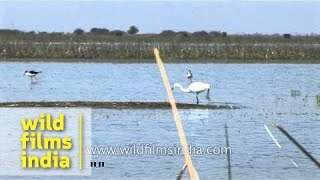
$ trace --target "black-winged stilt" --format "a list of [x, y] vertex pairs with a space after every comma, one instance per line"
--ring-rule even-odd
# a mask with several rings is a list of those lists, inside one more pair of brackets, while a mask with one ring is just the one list
[[41, 73], [41, 71], [36, 71], [30, 70], [32, 71], [25, 71], [24, 75], [27, 76], [29, 76], [31, 78], [31, 82], [33, 83], [37, 82], [36, 74], [37, 75], [39, 73]]
[[191, 70], [188, 70], [186, 77], [189, 79], [190, 83], [192, 83], [192, 80], [193, 76]]

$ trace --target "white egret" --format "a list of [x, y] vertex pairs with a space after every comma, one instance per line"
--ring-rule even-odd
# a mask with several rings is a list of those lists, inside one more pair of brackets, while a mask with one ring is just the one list
[[181, 84], [177, 83], [175, 83], [172, 87], [172, 89], [176, 88], [180, 88], [181, 91], [187, 93], [194, 93], [196, 94], [197, 104], [199, 104], [198, 94], [203, 93], [201, 92], [207, 91], [206, 99], [210, 99], [210, 84], [201, 82], [193, 82], [195, 83], [191, 83], [188, 87], [189, 88], [184, 88]]

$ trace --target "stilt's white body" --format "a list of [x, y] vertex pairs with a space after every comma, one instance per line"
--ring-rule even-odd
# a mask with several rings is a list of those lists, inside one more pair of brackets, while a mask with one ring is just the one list
[[37, 74], [33, 74], [29, 72], [26, 72], [25, 75], [31, 77], [36, 75]]

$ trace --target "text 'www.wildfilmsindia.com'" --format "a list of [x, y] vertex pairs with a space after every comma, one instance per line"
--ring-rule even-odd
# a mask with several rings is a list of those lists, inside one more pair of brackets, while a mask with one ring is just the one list
[[[93, 146], [87, 147], [87, 153], [91, 155], [95, 155], [118, 156], [141, 155], [157, 155], [162, 156], [183, 155], [184, 153], [182, 147], [177, 145], [167, 146], [161, 146], [156, 144], [152, 144], [144, 143], [142, 144], [133, 144], [121, 146]], [[231, 147], [213, 146], [198, 146], [193, 144], [189, 144], [188, 147], [188, 153], [191, 155], [213, 155], [232, 154], [232, 149]]]

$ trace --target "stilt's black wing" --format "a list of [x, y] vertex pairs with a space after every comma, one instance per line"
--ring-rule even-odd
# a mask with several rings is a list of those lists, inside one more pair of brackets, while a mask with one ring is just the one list
[[42, 72], [40, 71], [36, 71], [30, 70], [32, 71], [28, 71], [32, 74], [37, 74]]

